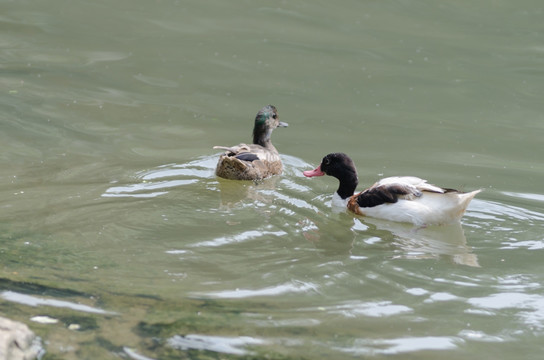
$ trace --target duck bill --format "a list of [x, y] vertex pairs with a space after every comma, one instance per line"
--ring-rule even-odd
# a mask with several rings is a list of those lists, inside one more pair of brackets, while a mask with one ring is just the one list
[[303, 172], [303, 175], [307, 177], [324, 176], [325, 174], [325, 173], [321, 171], [321, 165], [316, 168], [317, 169], [306, 171]]
[[288, 127], [288, 123], [284, 122], [279, 121], [281, 122], [278, 123], [278, 127]]

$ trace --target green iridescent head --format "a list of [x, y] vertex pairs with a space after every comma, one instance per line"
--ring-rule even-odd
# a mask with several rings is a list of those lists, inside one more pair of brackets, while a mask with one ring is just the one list
[[267, 105], [260, 110], [257, 114], [255, 118], [255, 124], [253, 132], [253, 143], [258, 144], [264, 146], [264, 143], [269, 142], [271, 134], [274, 129], [278, 127], [287, 127], [289, 124], [279, 121], [279, 116], [276, 108], [272, 105]]

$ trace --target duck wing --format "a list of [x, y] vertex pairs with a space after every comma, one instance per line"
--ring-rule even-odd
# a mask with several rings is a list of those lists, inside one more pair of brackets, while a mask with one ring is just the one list
[[230, 157], [234, 157], [240, 160], [251, 162], [258, 160], [266, 161], [268, 162], [279, 161], [279, 156], [275, 148], [271, 149], [266, 148], [256, 144], [247, 144], [243, 143], [232, 147], [218, 146], [214, 146], [213, 149], [221, 149], [225, 150], [224, 156]]
[[439, 193], [444, 193], [453, 190], [449, 189], [446, 189], [427, 183], [427, 180], [422, 179], [418, 177], [410, 176], [398, 176], [394, 177], [390, 177], [382, 179], [371, 187], [380, 186], [399, 186], [403, 187], [408, 188], [416, 189], [420, 191], [425, 191]]
[[407, 176], [402, 177], [390, 177], [382, 179], [369, 188], [360, 193], [355, 195], [357, 203], [359, 207], [373, 207], [387, 203], [395, 203], [400, 199], [413, 200], [422, 196], [423, 192], [442, 193], [453, 191], [449, 189], [444, 189], [427, 183], [427, 181], [417, 177]]

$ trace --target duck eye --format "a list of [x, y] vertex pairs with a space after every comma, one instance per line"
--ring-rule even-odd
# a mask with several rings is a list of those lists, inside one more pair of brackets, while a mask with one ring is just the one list
[[323, 164], [325, 165], [329, 165], [330, 161], [328, 158], [324, 158], [323, 160]]
[[277, 114], [273, 114], [272, 118], [273, 116], [273, 119], [275, 119], [277, 118]]

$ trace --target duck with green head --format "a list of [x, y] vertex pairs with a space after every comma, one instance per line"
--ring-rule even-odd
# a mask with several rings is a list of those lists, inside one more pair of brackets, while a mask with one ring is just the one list
[[240, 180], [260, 180], [273, 175], [281, 174], [283, 169], [282, 163], [278, 152], [271, 142], [271, 135], [274, 129], [278, 127], [287, 127], [288, 123], [280, 122], [277, 110], [273, 105], [267, 105], [258, 112], [255, 118], [255, 122], [253, 132], [253, 144], [247, 144], [243, 143], [230, 147], [218, 146], [214, 146], [214, 149], [222, 149], [226, 151], [220, 156], [216, 169], [216, 175], [225, 179]]

